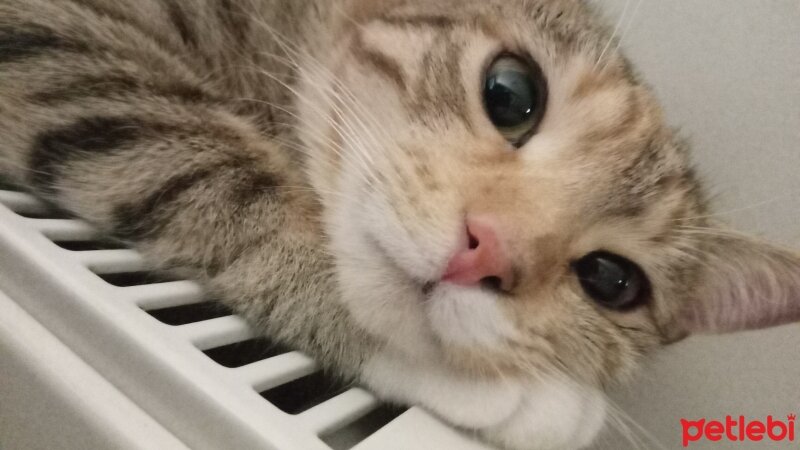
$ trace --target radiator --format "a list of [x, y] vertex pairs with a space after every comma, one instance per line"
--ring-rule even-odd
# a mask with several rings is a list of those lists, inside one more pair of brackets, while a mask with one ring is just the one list
[[313, 359], [299, 352], [282, 349], [255, 335], [245, 322], [211, 298], [193, 281], [171, 279], [150, 269], [138, 253], [103, 238], [86, 223], [61, 214], [30, 195], [8, 186], [0, 186], [0, 447], [4, 449], [83, 449], [106, 448], [157, 449], [273, 449], [277, 450], [386, 449], [487, 450], [485, 446], [448, 427], [419, 408], [400, 408], [384, 405], [365, 389], [339, 386], [320, 372]]

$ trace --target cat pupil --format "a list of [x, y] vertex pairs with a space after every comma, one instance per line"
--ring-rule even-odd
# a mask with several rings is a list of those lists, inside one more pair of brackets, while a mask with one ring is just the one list
[[634, 263], [620, 256], [602, 251], [597, 251], [589, 254], [580, 259], [573, 264], [573, 268], [584, 291], [596, 302], [608, 308], [615, 309], [627, 309], [638, 305], [644, 300], [646, 287], [646, 279], [641, 269]]
[[486, 97], [488, 106], [490, 110], [490, 117], [495, 125], [499, 127], [512, 127], [517, 126], [525, 122], [533, 110], [533, 93], [524, 74], [513, 71], [504, 71], [487, 80]]

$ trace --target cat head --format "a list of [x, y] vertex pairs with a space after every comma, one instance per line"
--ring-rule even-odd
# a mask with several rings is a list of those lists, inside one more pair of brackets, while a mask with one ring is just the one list
[[659, 106], [585, 4], [571, 1], [445, 1], [353, 2], [324, 51], [302, 62], [299, 108], [303, 142], [310, 150], [309, 175], [326, 208], [325, 220], [345, 302], [359, 323], [394, 349], [416, 360], [444, 360], [451, 365], [489, 377], [547, 379], [565, 377], [589, 389], [599, 389], [626, 376], [644, 353], [692, 333], [728, 331], [769, 326], [800, 319], [800, 257], [720, 228], [710, 220], [706, 199], [689, 162], [685, 145], [665, 123]]

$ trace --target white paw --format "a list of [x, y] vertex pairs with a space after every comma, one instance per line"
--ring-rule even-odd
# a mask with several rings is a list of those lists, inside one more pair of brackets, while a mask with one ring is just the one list
[[602, 427], [605, 418], [606, 404], [604, 395], [596, 389], [579, 385], [575, 382], [558, 380], [550, 378], [522, 380], [507, 379], [488, 380], [462, 376], [440, 364], [429, 362], [411, 362], [399, 355], [385, 352], [366, 363], [362, 375], [364, 383], [385, 399], [424, 407], [447, 422], [461, 428], [476, 431], [491, 442], [513, 450], [547, 450], [578, 449], [589, 445]]
[[559, 450], [564, 449], [579, 449], [587, 446], [591, 443], [602, 428], [606, 413], [606, 403], [604, 395], [596, 389], [580, 386], [573, 382], [563, 382], [552, 380], [531, 385], [524, 391], [522, 404], [507, 420], [498, 425], [482, 430], [483, 435], [489, 440], [511, 449]]

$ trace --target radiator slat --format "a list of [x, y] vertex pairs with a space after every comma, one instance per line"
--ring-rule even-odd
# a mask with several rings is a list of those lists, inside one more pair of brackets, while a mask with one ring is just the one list
[[138, 306], [146, 310], [158, 309], [202, 302], [205, 300], [205, 295], [201, 286], [195, 282], [189, 281], [173, 281], [163, 283], [149, 284], [119, 288], [123, 295]]
[[97, 231], [89, 225], [83, 222], [71, 219], [30, 219], [25, 219], [28, 226], [37, 230], [53, 241], [87, 241], [96, 239], [98, 235]]
[[317, 365], [310, 357], [298, 352], [289, 352], [243, 366], [232, 370], [235, 374], [243, 379], [257, 391], [262, 392], [291, 381], [313, 373], [319, 369]]
[[301, 420], [311, 429], [318, 434], [324, 434], [342, 427], [362, 417], [379, 406], [378, 400], [371, 393], [359, 388], [353, 388], [300, 414]]
[[147, 269], [147, 265], [145, 261], [139, 253], [133, 250], [123, 249], [116, 249], [114, 250], [96, 250], [75, 252], [71, 252], [72, 256], [80, 260], [80, 262], [94, 272], [100, 274], [107, 274], [142, 271]]
[[179, 326], [175, 327], [176, 331], [195, 345], [199, 350], [205, 350], [246, 340], [255, 336], [252, 331], [243, 319], [237, 316], [227, 316]]
[[42, 202], [37, 199], [33, 196], [22, 192], [8, 191], [0, 190], [0, 203], [6, 206], [13, 211], [20, 214], [42, 214], [48, 211], [48, 207]]

